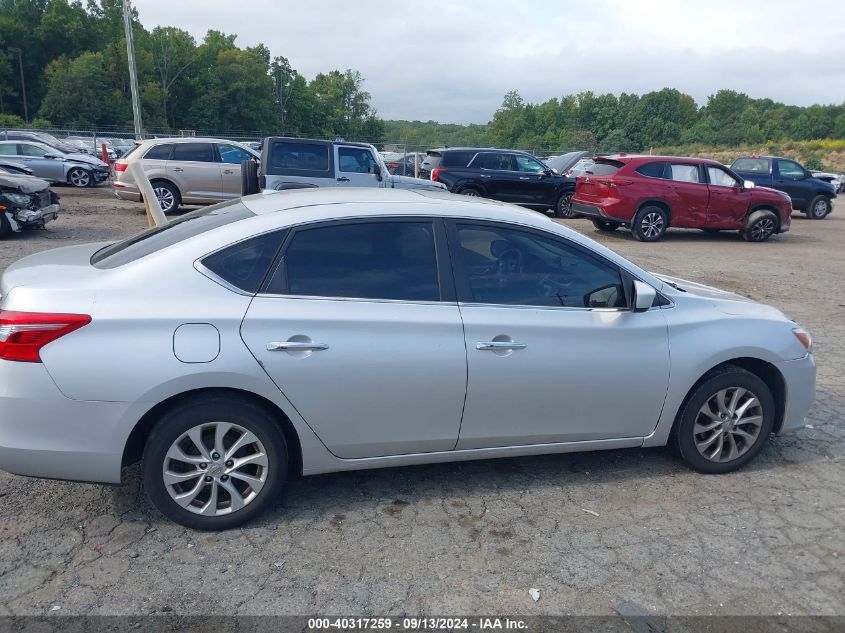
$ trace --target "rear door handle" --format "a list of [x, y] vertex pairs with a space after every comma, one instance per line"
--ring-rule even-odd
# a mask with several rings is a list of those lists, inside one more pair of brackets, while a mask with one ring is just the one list
[[339, 182], [349, 182], [350, 180], [349, 178], [345, 177], [342, 177], [335, 179]]
[[222, 172], [225, 174], [230, 174], [234, 173], [234, 171], [230, 169], [227, 169]]
[[285, 341], [281, 341], [279, 342], [271, 342], [267, 343], [267, 351], [320, 351], [329, 349], [328, 344], [311, 342]]
[[528, 346], [524, 343], [511, 341], [489, 341], [487, 342], [480, 342], [476, 344], [476, 349], [482, 351], [513, 350], [519, 350], [524, 349]]
[[489, 178], [492, 176], [488, 175], [482, 174], [479, 176], [482, 178]]
[[174, 170], [172, 171], [177, 172], [182, 172], [185, 170], [182, 168], [177, 167], [172, 169]]
[[529, 180], [529, 177], [521, 176], [520, 178], [519, 176], [519, 180]]

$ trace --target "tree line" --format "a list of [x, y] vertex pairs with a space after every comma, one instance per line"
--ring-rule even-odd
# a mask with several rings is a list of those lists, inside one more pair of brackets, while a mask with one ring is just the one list
[[[383, 134], [383, 124], [372, 107], [360, 73], [352, 70], [330, 70], [307, 81], [283, 56], [273, 56], [264, 44], [243, 48], [236, 45], [236, 35], [209, 30], [199, 43], [191, 34], [174, 26], [159, 26], [147, 31], [133, 10], [132, 25], [143, 124], [149, 132], [191, 130], [201, 133], [221, 132], [329, 137], [336, 136], [378, 138]], [[0, 0], [0, 125], [11, 126], [24, 123], [23, 85], [26, 89], [29, 118], [36, 126], [85, 129], [132, 128], [132, 114], [125, 34], [121, 0], [87, 0], [86, 6], [79, 0]], [[20, 49], [25, 83], [20, 82], [18, 52], [10, 49]]]

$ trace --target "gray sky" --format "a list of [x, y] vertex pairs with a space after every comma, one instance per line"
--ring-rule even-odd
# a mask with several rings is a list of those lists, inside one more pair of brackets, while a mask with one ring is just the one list
[[240, 47], [264, 42], [274, 55], [285, 55], [296, 69], [309, 79], [320, 71], [351, 68], [361, 71], [374, 105], [382, 118], [432, 120], [461, 123], [488, 121], [508, 90], [516, 89], [530, 102], [582, 91], [641, 93], [670, 86], [690, 94], [701, 104], [719, 88], [729, 88], [795, 105], [845, 102], [845, 0], [816, 0], [811, 3], [777, 0], [558, 0], [554, 2], [527, 0], [358, 0], [354, 2], [267, 0], [133, 0], [144, 26], [169, 25], [184, 28], [200, 40], [209, 28], [237, 34]]

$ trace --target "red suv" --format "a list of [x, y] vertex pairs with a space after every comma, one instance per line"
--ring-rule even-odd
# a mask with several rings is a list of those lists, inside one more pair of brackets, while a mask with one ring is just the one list
[[715, 161], [697, 158], [619, 155], [598, 157], [587, 173], [578, 178], [572, 205], [573, 212], [590, 218], [600, 231], [612, 231], [626, 224], [640, 241], [651, 242], [659, 240], [668, 227], [697, 228], [707, 231], [738, 230], [746, 241], [765, 241], [774, 234], [789, 231], [792, 208], [789, 196], [781, 192], [746, 182], [725, 166]]

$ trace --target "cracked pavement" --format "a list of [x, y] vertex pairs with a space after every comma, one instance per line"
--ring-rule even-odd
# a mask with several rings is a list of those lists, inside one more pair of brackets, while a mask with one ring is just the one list
[[[806, 422], [813, 427], [771, 440], [761, 456], [743, 471], [725, 476], [703, 476], [690, 471], [663, 449], [627, 450], [485, 461], [315, 476], [291, 482], [273, 510], [245, 528], [222, 533], [197, 533], [168, 522], [151, 507], [140, 488], [137, 467], [127, 470], [123, 486], [113, 487], [31, 479], [0, 473], [0, 615], [287, 614], [401, 615], [476, 614], [611, 614], [622, 603], [656, 614], [845, 614], [845, 435], [842, 422], [845, 411], [845, 214], [836, 211], [821, 223], [794, 214], [792, 231], [765, 244], [745, 244], [734, 234], [707, 235], [696, 231], [672, 231], [660, 244], [641, 244], [624, 231], [600, 236], [586, 220], [565, 221], [648, 269], [726, 288], [778, 307], [813, 333], [819, 370], [816, 402]], [[82, 192], [60, 188], [66, 212], [46, 230], [15, 235], [0, 244], [0, 270], [23, 255], [66, 244], [113, 239], [138, 231], [146, 224], [140, 205], [114, 200], [106, 187]], [[531, 587], [541, 591], [536, 603], [528, 593]]]

